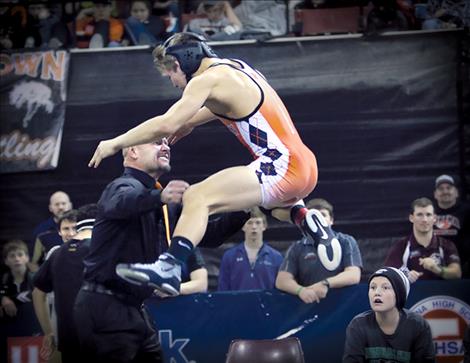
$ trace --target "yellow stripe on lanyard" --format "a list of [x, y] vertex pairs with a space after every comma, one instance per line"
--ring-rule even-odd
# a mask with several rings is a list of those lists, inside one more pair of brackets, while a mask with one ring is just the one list
[[163, 205], [162, 207], [163, 211], [164, 220], [166, 236], [168, 245], [169, 247], [171, 243], [170, 231], [169, 222], [168, 207], [167, 205]]
[[[165, 230], [168, 246], [170, 246], [171, 242], [170, 229], [169, 220], [168, 207], [166, 204], [162, 206], [164, 220]], [[161, 190], [163, 189], [162, 185], [158, 182], [156, 182], [155, 187], [157, 189]]]

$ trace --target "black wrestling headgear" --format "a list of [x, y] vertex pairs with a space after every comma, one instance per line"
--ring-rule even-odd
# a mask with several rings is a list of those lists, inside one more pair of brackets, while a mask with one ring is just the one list
[[[206, 40], [202, 35], [190, 32], [181, 32], [183, 33], [178, 33], [167, 39], [164, 44], [166, 54], [169, 54], [173, 56], [178, 60], [181, 69], [185, 74], [188, 82], [199, 67], [203, 58], [206, 57], [214, 58], [219, 56], [207, 45]], [[175, 37], [181, 34], [185, 35], [181, 43], [171, 46], [169, 45]]]

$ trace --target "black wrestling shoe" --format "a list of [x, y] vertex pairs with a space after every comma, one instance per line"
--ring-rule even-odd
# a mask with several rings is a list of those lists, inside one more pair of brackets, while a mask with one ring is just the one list
[[332, 229], [327, 223], [320, 211], [316, 209], [310, 209], [306, 214], [301, 224], [301, 229], [303, 233], [312, 238], [316, 243], [316, 245], [322, 244], [326, 246], [329, 246], [333, 240], [337, 240]]

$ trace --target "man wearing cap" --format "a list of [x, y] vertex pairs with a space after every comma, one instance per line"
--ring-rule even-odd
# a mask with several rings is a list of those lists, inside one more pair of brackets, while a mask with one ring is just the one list
[[370, 276], [368, 294], [371, 310], [362, 313], [353, 318], [347, 329], [343, 359], [343, 363], [372, 362], [411, 362], [422, 363], [435, 362], [435, 355], [430, 326], [423, 317], [416, 313], [404, 309], [410, 288], [410, 283], [403, 272], [393, 267], [385, 267], [378, 270]]
[[461, 277], [461, 273], [460, 260], [457, 249], [453, 242], [433, 234], [433, 227], [436, 218], [433, 205], [431, 200], [427, 198], [418, 198], [412, 202], [410, 211], [409, 220], [413, 225], [413, 229], [411, 235], [404, 238], [392, 245], [385, 261], [386, 265], [409, 270], [408, 278], [412, 283], [419, 279], [456, 279]]
[[437, 203], [435, 210], [436, 214], [436, 221], [434, 225], [434, 233], [451, 241], [455, 244], [459, 252], [462, 267], [463, 277], [467, 278], [470, 277], [470, 203], [459, 200], [459, 192], [453, 177], [449, 175], [442, 175], [436, 178], [435, 184], [434, 197]]

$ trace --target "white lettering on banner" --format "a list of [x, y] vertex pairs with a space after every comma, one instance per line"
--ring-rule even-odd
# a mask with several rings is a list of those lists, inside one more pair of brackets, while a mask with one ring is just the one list
[[66, 51], [54, 51], [50, 51], [29, 53], [16, 53], [11, 55], [5, 54], [0, 54], [0, 76], [4, 76], [9, 73], [13, 72], [17, 75], [26, 75], [33, 78], [39, 77], [44, 80], [52, 79], [55, 81], [62, 81], [65, 79], [66, 69]]
[[410, 308], [410, 310], [419, 314], [427, 320], [430, 326], [435, 347], [436, 355], [436, 361], [440, 363], [452, 363], [462, 361], [464, 351], [462, 341], [465, 328], [470, 322], [470, 307], [463, 301], [451, 296], [431, 296], [420, 301]]
[[198, 363], [192, 359], [190, 362], [183, 352], [183, 348], [191, 341], [187, 338], [181, 338], [173, 340], [172, 334], [172, 330], [159, 330], [159, 339], [162, 349], [165, 353], [165, 358], [171, 363]]
[[43, 168], [47, 166], [52, 159], [55, 150], [56, 140], [53, 136], [42, 139], [30, 139], [29, 135], [20, 133], [17, 129], [11, 133], [4, 135], [0, 135], [0, 159], [2, 162], [7, 161], [15, 161], [23, 160], [36, 162], [38, 168]]

